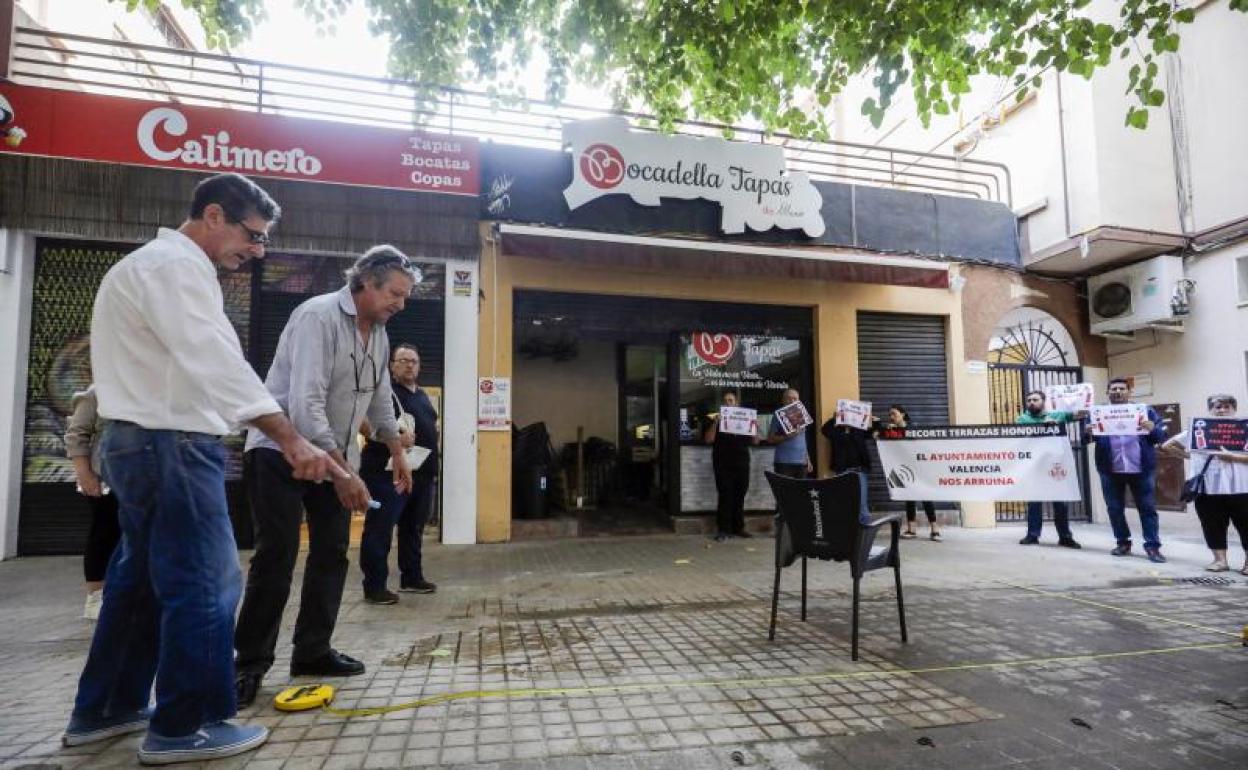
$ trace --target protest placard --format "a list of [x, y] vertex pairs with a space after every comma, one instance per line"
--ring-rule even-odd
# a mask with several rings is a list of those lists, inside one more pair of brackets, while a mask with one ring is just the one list
[[871, 425], [872, 409], [872, 403], [868, 402], [845, 399], [838, 399], [835, 417], [835, 425], [846, 425], [865, 430], [869, 429]]
[[757, 412], [753, 409], [738, 407], [722, 406], [720, 409], [718, 431], [729, 434], [754, 436], [757, 432]]
[[1089, 383], [1078, 383], [1076, 384], [1067, 384], [1049, 385], [1044, 388], [1046, 400], [1046, 410], [1074, 413], [1089, 410], [1095, 399], [1093, 386]]
[[1143, 425], [1147, 418], [1147, 406], [1143, 404], [1109, 404], [1107, 405], [1094, 405], [1089, 410], [1089, 422], [1093, 434], [1099, 436], [1118, 436], [1141, 435], [1148, 432]]
[[775, 412], [775, 417], [780, 426], [782, 432], [786, 435], [791, 435], [796, 432], [804, 429], [813, 423], [813, 419], [801, 402], [797, 401], [782, 407]]
[[1192, 451], [1223, 450], [1238, 452], [1248, 452], [1248, 420], [1229, 418], [1195, 418], [1191, 424], [1191, 447]]

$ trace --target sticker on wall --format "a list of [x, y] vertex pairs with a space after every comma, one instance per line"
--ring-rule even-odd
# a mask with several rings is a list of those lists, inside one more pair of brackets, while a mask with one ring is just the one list
[[510, 431], [512, 424], [510, 389], [510, 377], [484, 377], [479, 379], [478, 398], [478, 430], [489, 431]]
[[454, 270], [452, 278], [452, 292], [454, 296], [468, 297], [472, 296], [472, 270]]

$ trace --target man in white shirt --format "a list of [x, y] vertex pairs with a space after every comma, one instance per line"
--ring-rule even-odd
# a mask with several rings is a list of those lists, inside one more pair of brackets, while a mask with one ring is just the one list
[[360, 463], [356, 436], [366, 415], [377, 440], [387, 445], [393, 460], [392, 485], [402, 494], [410, 492], [412, 480], [400, 441], [386, 366], [390, 354], [385, 322], [402, 310], [418, 276], [407, 258], [393, 246], [370, 248], [347, 272], [347, 286], [308, 300], [294, 310], [282, 333], [265, 384], [302, 435], [332, 455], [351, 476], [335, 480], [333, 487], [293, 478], [289, 464], [270, 438], [251, 432], [246, 443], [246, 483], [252, 507], [256, 541], [235, 636], [237, 703], [251, 704], [265, 675], [274, 662], [282, 615], [288, 599], [300, 541], [300, 525], [306, 516], [309, 544], [293, 638], [291, 676], [350, 676], [364, 673], [364, 663], [334, 649], [331, 642], [347, 574], [351, 511], [365, 510], [372, 501], [368, 489], [353, 469]]
[[[232, 652], [234, 613], [241, 590], [240, 570], [224, 492], [225, 451], [220, 438], [246, 422], [272, 437], [298, 477], [317, 480], [341, 474], [331, 456], [299, 435], [243, 356], [236, 333], [225, 315], [216, 269], [234, 270], [252, 258], [261, 258], [280, 209], [263, 190], [242, 176], [226, 173], [198, 184], [187, 220], [177, 230], [165, 229], [108, 271], [97, 294], [92, 321], [92, 368], [101, 417], [107, 420], [101, 442], [102, 474], [118, 497], [123, 538], [108, 568], [103, 605], [63, 743], [73, 746], [147, 729], [139, 761], [160, 764], [231, 756], [255, 748], [267, 740], [267, 729], [227, 722], [235, 713]], [[148, 708], [154, 680], [157, 705]]]

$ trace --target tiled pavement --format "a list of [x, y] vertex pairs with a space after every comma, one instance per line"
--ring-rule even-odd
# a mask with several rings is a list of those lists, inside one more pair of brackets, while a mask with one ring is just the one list
[[[1088, 549], [1018, 548], [1019, 530], [948, 531], [946, 543], [906, 542], [903, 567], [911, 642], [900, 644], [891, 580], [879, 572], [865, 579], [861, 661], [848, 660], [848, 573], [843, 565], [812, 564], [810, 622], [797, 619], [797, 569], [786, 571], [777, 641], [766, 642], [772, 542], [763, 538], [714, 546], [699, 538], [666, 536], [427, 548], [428, 573], [441, 585], [435, 596], [404, 595], [396, 607], [364, 605], [353, 572], [334, 642], [369, 665], [367, 675], [342, 681], [335, 707], [384, 707], [444, 693], [493, 693], [374, 716], [276, 713], [266, 701], [287, 682], [288, 657], [281, 657], [245, 719], [273, 728], [271, 741], [258, 752], [206, 765], [213, 768], [383, 768], [474, 765], [508, 768], [655, 767], [959, 767], [1164, 768], [1248, 766], [1248, 652], [1230, 635], [1248, 621], [1248, 579], [1234, 574], [1223, 584], [1173, 582], [1199, 576], [1206, 554], [1191, 533], [1170, 539], [1170, 565], [1107, 557], [1108, 534], [1089, 524], [1076, 532]], [[0, 691], [0, 768], [96, 768], [133, 766], [137, 736], [68, 751], [57, 746], [91, 630], [81, 619], [76, 559], [23, 559], [0, 564]], [[1150, 651], [1126, 657], [1078, 657], [1130, 651]], [[1025, 664], [988, 669], [980, 664], [1011, 661]], [[278, 653], [289, 656], [288, 635]]]

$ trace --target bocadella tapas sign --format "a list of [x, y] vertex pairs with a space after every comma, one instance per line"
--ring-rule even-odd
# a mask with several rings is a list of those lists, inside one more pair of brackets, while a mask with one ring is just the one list
[[571, 210], [605, 195], [625, 194], [640, 205], [659, 206], [662, 198], [705, 199], [719, 203], [722, 209], [721, 228], [727, 234], [743, 233], [746, 227], [759, 232], [774, 228], [803, 230], [809, 237], [818, 237], [826, 229], [821, 215], [822, 197], [805, 172], [787, 170], [781, 146], [735, 142], [717, 138], [670, 135], [632, 130], [624, 118], [607, 118], [566, 124], [563, 130], [564, 143], [571, 146], [573, 157], [573, 181], [563, 194]]

